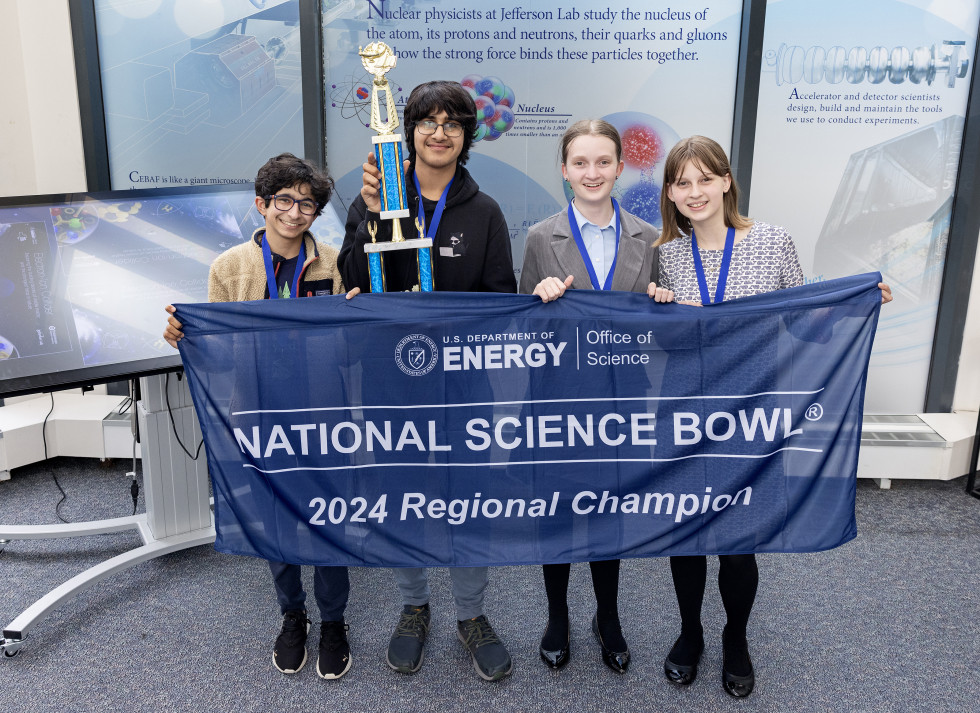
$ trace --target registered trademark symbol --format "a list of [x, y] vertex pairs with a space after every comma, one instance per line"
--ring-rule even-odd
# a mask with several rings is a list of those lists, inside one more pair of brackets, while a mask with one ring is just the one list
[[821, 419], [823, 415], [823, 408], [819, 403], [815, 403], [809, 406], [804, 415], [807, 420], [816, 421]]

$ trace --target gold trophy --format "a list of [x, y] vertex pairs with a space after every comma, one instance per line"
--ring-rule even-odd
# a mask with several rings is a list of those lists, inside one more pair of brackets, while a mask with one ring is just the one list
[[[415, 223], [421, 237], [406, 241], [401, 230], [400, 219], [410, 215], [407, 199], [401, 135], [393, 133], [400, 123], [390, 86], [385, 75], [397, 64], [397, 57], [389, 46], [381, 42], [374, 42], [358, 50], [364, 67], [374, 78], [371, 90], [371, 116], [370, 127], [379, 134], [371, 138], [378, 168], [381, 173], [379, 192], [381, 203], [380, 216], [382, 220], [392, 219], [392, 236], [390, 241], [376, 242], [377, 226], [371, 221], [367, 227], [373, 241], [364, 247], [368, 257], [372, 293], [385, 291], [383, 253], [393, 250], [416, 249], [420, 291], [433, 291], [431, 252], [432, 239], [424, 237], [424, 229], [418, 219]], [[382, 121], [380, 96], [383, 91], [385, 98], [386, 118]]]

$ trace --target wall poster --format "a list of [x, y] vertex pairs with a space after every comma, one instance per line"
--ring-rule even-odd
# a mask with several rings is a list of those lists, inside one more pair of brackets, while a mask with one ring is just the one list
[[923, 409], [966, 109], [972, 77], [980, 6], [976, 3], [882, 0], [857, 3], [834, 0], [817, 4], [798, 0], [781, 0], [768, 3], [753, 176], [751, 215], [786, 227], [795, 239], [808, 283], [879, 269], [893, 289], [896, 301], [883, 308], [869, 374], [866, 408], [869, 413], [918, 413]]
[[258, 167], [272, 156], [287, 150], [301, 157], [304, 152], [300, 61], [299, 0], [96, 0], [95, 6], [112, 190], [252, 182]]
[[433, 79], [455, 79], [471, 90], [477, 100], [480, 124], [467, 166], [483, 190], [497, 200], [509, 222], [516, 272], [520, 271], [527, 228], [564, 208], [571, 195], [563, 187], [558, 156], [558, 139], [570, 124], [584, 118], [605, 118], [618, 128], [624, 140], [625, 169], [614, 195], [626, 209], [658, 226], [663, 161], [677, 139], [695, 133], [711, 136], [727, 147], [731, 139], [742, 2], [735, 0], [671, 3], [660, 6], [617, 0], [603, 3], [535, 1], [509, 5], [461, 4], [430, 0], [348, 0], [323, 6], [327, 154], [331, 174], [338, 180], [337, 211], [342, 215], [361, 187], [361, 165], [371, 150], [370, 77], [361, 65], [358, 48], [379, 40], [392, 46], [400, 59], [389, 75], [400, 113], [413, 86]]

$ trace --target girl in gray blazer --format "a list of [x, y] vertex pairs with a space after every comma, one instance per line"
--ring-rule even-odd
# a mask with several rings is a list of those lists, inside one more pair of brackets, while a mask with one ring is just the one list
[[[536, 224], [528, 232], [519, 289], [521, 293], [538, 295], [545, 303], [557, 299], [568, 289], [586, 289], [646, 292], [658, 302], [672, 301], [673, 293], [657, 286], [659, 258], [654, 242], [660, 237], [657, 229], [621, 208], [612, 196], [613, 188], [624, 167], [621, 138], [615, 127], [603, 120], [582, 120], [568, 127], [560, 142], [562, 174], [570, 186], [574, 197], [568, 208]], [[589, 562], [598, 607], [591, 623], [605, 663], [614, 671], [626, 673], [631, 653], [622, 633], [618, 612], [619, 560]], [[548, 622], [539, 648], [540, 656], [549, 667], [557, 669], [568, 663], [570, 652], [570, 632], [567, 599], [570, 564], [547, 564], [543, 568], [549, 611]]]

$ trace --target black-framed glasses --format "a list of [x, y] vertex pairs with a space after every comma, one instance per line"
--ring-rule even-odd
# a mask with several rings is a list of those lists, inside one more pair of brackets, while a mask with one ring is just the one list
[[463, 132], [463, 128], [460, 123], [452, 121], [446, 122], [441, 124], [432, 120], [424, 120], [417, 123], [416, 127], [419, 132], [424, 135], [431, 135], [435, 133], [437, 128], [441, 126], [446, 137], [453, 138], [461, 136]]
[[314, 215], [318, 208], [318, 204], [314, 201], [307, 199], [295, 199], [289, 195], [281, 194], [266, 196], [266, 200], [272, 200], [276, 209], [287, 213], [292, 207], [294, 203], [298, 203], [300, 212], [306, 215]]

